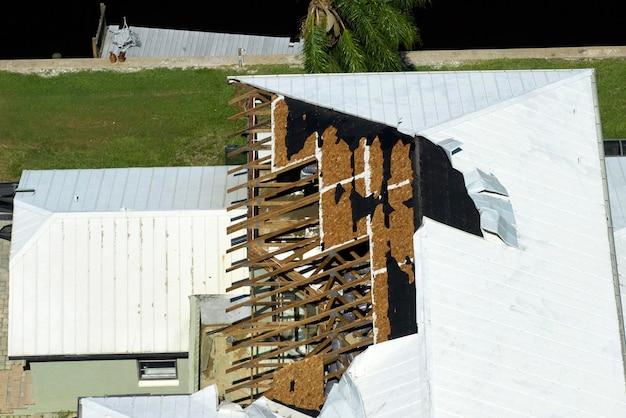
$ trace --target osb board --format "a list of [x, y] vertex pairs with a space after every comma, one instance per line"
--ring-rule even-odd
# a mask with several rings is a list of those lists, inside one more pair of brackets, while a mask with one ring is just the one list
[[[362, 197], [365, 196], [365, 183], [364, 179], [358, 179], [352, 182], [339, 186], [343, 191], [339, 192], [334, 188], [325, 192], [321, 196], [320, 209], [324, 248], [329, 248], [352, 240], [367, 233], [366, 222], [366, 217], [357, 220], [356, 225], [353, 224], [353, 211], [357, 209], [352, 207], [353, 203], [350, 197], [353, 190]], [[339, 195], [339, 201], [336, 200]]]
[[368, 164], [370, 172], [370, 191], [374, 194], [379, 194], [382, 188], [383, 176], [383, 154], [379, 137], [375, 137], [372, 143], [369, 147], [369, 157]]
[[[305, 138], [289, 138], [289, 134], [287, 128], [288, 124], [288, 120], [290, 116], [288, 106], [283, 97], [275, 100], [272, 109], [273, 131], [273, 164], [274, 168], [278, 169], [311, 156], [315, 155], [316, 139], [316, 134], [312, 133]], [[293, 140], [304, 141], [303, 147], [293, 155], [289, 155], [287, 140]]]
[[372, 279], [372, 298], [373, 320], [374, 337], [375, 343], [383, 342], [389, 340], [391, 329], [388, 314], [389, 307], [388, 292], [388, 277], [386, 272], [382, 272], [375, 275]]
[[225, 395], [226, 400], [230, 401], [244, 397], [250, 393], [245, 389], [229, 393], [225, 393], [226, 389], [233, 386], [233, 381], [249, 376], [249, 370], [244, 368], [234, 372], [226, 373], [226, 370], [234, 363], [243, 359], [247, 358], [249, 354], [247, 350], [243, 348], [227, 353], [226, 350], [229, 345], [227, 335], [221, 332], [214, 332], [220, 330], [221, 326], [204, 326], [201, 330], [201, 343], [199, 356], [200, 370], [200, 389], [215, 384], [218, 388], [218, 392]]
[[365, 138], [361, 138], [358, 146], [353, 152], [347, 143], [337, 136], [337, 129], [333, 126], [329, 126], [322, 134], [321, 161], [321, 174], [324, 186], [331, 185], [359, 174], [364, 171], [364, 162]]
[[391, 156], [392, 160], [391, 169], [391, 177], [387, 183], [390, 185], [396, 184], [406, 180], [413, 180], [413, 171], [411, 155], [411, 144], [406, 142], [406, 144], [401, 141], [397, 141], [392, 149]]
[[[386, 200], [387, 208], [387, 220], [385, 214], [385, 202], [381, 200], [376, 206], [368, 221], [371, 227], [370, 246], [370, 261], [374, 276], [372, 283], [375, 342], [377, 343], [413, 332], [416, 325], [414, 318], [414, 275], [412, 233], [415, 228], [413, 185], [414, 178], [411, 154], [411, 144], [396, 140], [391, 150], [384, 151], [378, 136], [370, 147], [367, 165], [370, 175], [370, 189], [376, 196]], [[387, 195], [381, 191], [387, 186]], [[396, 187], [403, 182], [407, 184]], [[397, 186], [390, 189], [389, 186]]]
[[275, 372], [273, 378], [272, 387], [263, 394], [268, 398], [286, 405], [309, 410], [319, 410], [324, 402], [324, 364], [322, 355], [316, 355], [287, 365]]
[[414, 218], [413, 207], [407, 207], [406, 202], [413, 198], [413, 193], [412, 184], [409, 183], [401, 187], [390, 190], [388, 193], [389, 202], [393, 210], [389, 216], [389, 228], [385, 224], [385, 219], [382, 205], [377, 206], [371, 219], [371, 226], [372, 232], [370, 254], [373, 270], [381, 269], [386, 267], [386, 253], [391, 249], [391, 256], [400, 263], [405, 262], [407, 257], [413, 260], [413, 249], [412, 236]]
[[[391, 256], [399, 263], [403, 263], [414, 258], [413, 237], [413, 232], [414, 214], [413, 207], [405, 204], [413, 199], [413, 188], [411, 182], [401, 187], [389, 191], [389, 201], [394, 210], [390, 215], [390, 219], [389, 236], [391, 244]], [[407, 234], [407, 230], [412, 231]]]

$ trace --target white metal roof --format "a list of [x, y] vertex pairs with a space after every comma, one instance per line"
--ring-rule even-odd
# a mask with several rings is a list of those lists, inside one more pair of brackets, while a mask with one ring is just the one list
[[514, 70], [510, 71], [399, 72], [393, 73], [268, 75], [228, 77], [231, 81], [235, 80], [282, 95], [396, 127], [403, 132], [413, 135], [425, 129], [521, 95], [571, 76], [589, 73], [589, 70]]
[[[282, 95], [396, 127], [408, 134], [421, 134], [436, 143], [461, 142], [461, 150], [450, 154], [454, 167], [465, 174], [480, 170], [494, 175], [506, 190], [514, 218], [517, 247], [508, 246], [499, 240], [474, 236], [427, 219], [415, 235], [415, 254], [418, 328], [426, 348], [426, 378], [430, 416], [443, 417], [626, 417], [626, 386], [616, 297], [607, 219], [608, 205], [603, 190], [602, 163], [600, 159], [601, 133], [593, 70], [502, 71], [256, 76], [230, 78]], [[393, 408], [416, 399], [403, 399], [404, 390], [386, 391], [389, 387], [405, 385], [406, 378], [387, 383], [373, 384], [387, 402], [367, 417], [394, 416]], [[403, 416], [421, 418], [422, 409], [417, 408]]]
[[235, 418], [307, 418], [308, 416], [262, 397], [244, 409], [235, 404], [225, 402], [218, 405], [217, 387], [213, 385], [205, 388], [191, 395], [156, 395], [134, 396], [88, 397], [80, 399], [79, 418]]
[[148, 417], [171, 418], [218, 418], [217, 412], [218, 400], [215, 386], [210, 386], [200, 391], [190, 395], [121, 396], [99, 397], [89, 397], [81, 398], [79, 402], [80, 408], [79, 418], [139, 418]]
[[[300, 42], [291, 42], [289, 37], [279, 37], [194, 31], [130, 26], [131, 30], [138, 34], [142, 46], [129, 48], [126, 56], [133, 57], [214, 57], [237, 56], [239, 48], [245, 48], [245, 55], [259, 56], [280, 55], [296, 55], [301, 52], [302, 46]], [[112, 47], [114, 32], [118, 30], [118, 25], [108, 25], [102, 49], [101, 58], [107, 57]]]
[[433, 414], [438, 417], [532, 416], [537, 417], [626, 417], [626, 389], [610, 245], [599, 148], [601, 139], [593, 73], [586, 71], [517, 98], [423, 131], [426, 137], [437, 143], [451, 137], [463, 142], [462, 150], [450, 157], [454, 167], [464, 173], [477, 168], [493, 173], [506, 189], [515, 217], [519, 248], [474, 236], [427, 219], [415, 235], [415, 255], [418, 316], [418, 329], [422, 329], [429, 355], [428, 368]]
[[167, 167], [53, 170], [24, 170], [19, 183], [18, 190], [34, 189], [34, 192], [24, 192], [16, 194], [16, 200], [52, 212], [103, 212], [124, 210], [131, 211], [202, 210], [223, 209], [227, 207], [232, 196], [227, 196], [226, 189], [236, 184], [239, 177], [228, 176], [227, 171], [233, 166], [206, 166], [202, 167]]
[[31, 170], [23, 170], [14, 202], [17, 206], [30, 208], [20, 221], [14, 223], [11, 253], [18, 251], [51, 213], [98, 212], [110, 212], [123, 211], [136, 212], [186, 210], [221, 210], [226, 208], [232, 200], [245, 199], [245, 188], [233, 194], [227, 194], [228, 188], [245, 181], [245, 176], [231, 176], [226, 173], [232, 166], [200, 166], [194, 167], [113, 168], [109, 169]]
[[64, 170], [25, 172], [15, 199], [13, 240], [10, 261], [9, 328], [9, 355], [14, 357], [188, 352], [189, 295], [195, 294], [223, 293], [233, 279], [243, 277], [247, 273], [226, 273], [225, 269], [233, 261], [245, 257], [245, 253], [225, 254], [232, 237], [227, 236], [226, 229], [235, 214], [226, 212], [227, 167], [179, 168], [88, 170]]
[[371, 346], [356, 357], [342, 377], [339, 383], [334, 386], [328, 396], [319, 418], [326, 418], [423, 417], [430, 417], [430, 402], [426, 369], [427, 355], [422, 335], [415, 334]]

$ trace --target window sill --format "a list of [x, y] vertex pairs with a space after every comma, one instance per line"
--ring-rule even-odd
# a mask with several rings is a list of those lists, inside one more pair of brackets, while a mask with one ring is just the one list
[[160, 387], [175, 386], [179, 386], [179, 380], [175, 380], [171, 379], [172, 380], [141, 380], [138, 382], [138, 386], [141, 387]]

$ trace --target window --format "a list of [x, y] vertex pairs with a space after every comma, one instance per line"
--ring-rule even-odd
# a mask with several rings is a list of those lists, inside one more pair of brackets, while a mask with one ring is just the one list
[[177, 379], [177, 364], [175, 359], [173, 360], [138, 360], [139, 380], [173, 380]]
[[626, 140], [604, 140], [604, 146], [605, 156], [626, 156]]

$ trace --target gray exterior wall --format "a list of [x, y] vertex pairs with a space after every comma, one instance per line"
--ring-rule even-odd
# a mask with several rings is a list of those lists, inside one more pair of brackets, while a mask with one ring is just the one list
[[143, 394], [183, 394], [190, 393], [189, 368], [187, 359], [178, 359], [177, 364], [179, 386], [145, 387], [139, 386], [137, 366], [137, 361], [133, 359], [123, 360], [97, 360], [42, 362], [30, 362], [33, 379], [33, 399], [36, 404], [19, 413], [35, 413], [65, 411], [76, 411], [78, 397], [93, 396]]

